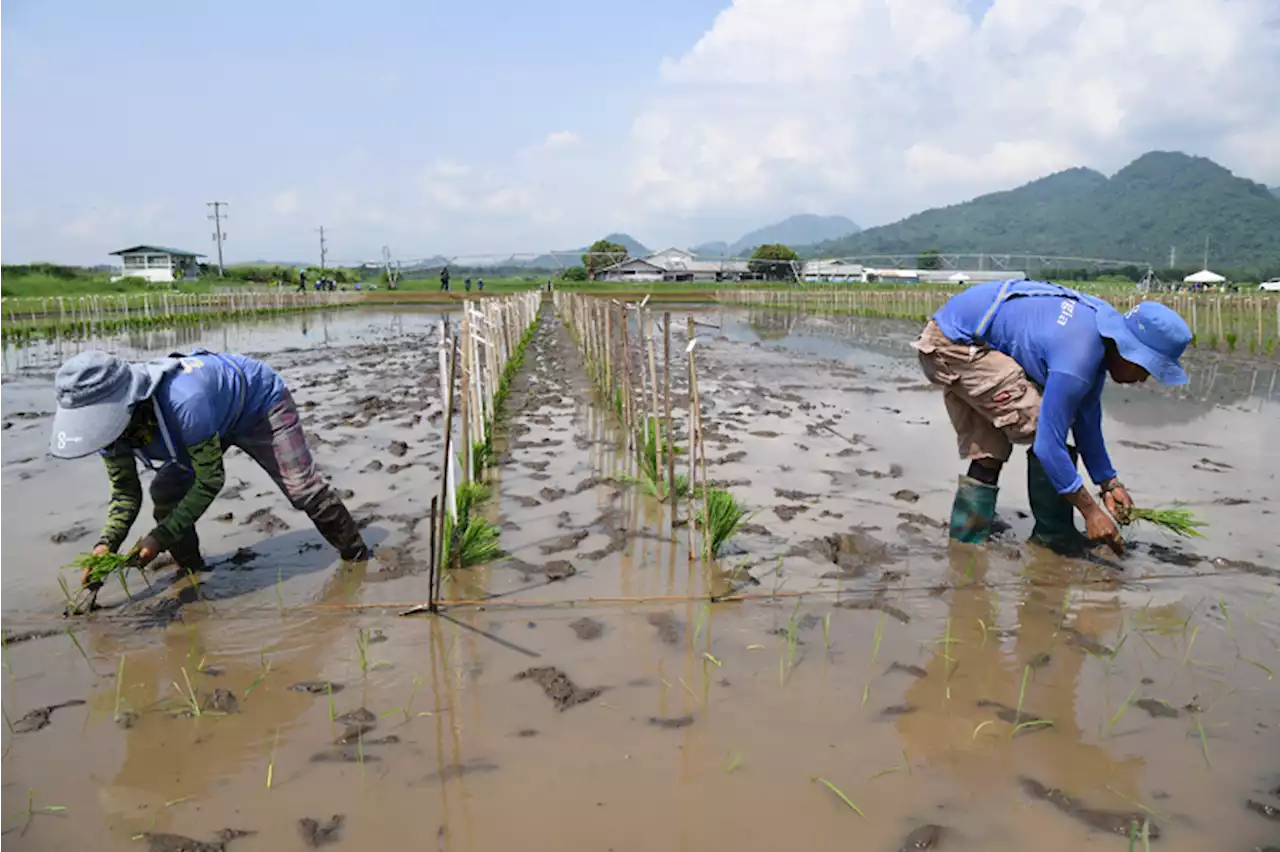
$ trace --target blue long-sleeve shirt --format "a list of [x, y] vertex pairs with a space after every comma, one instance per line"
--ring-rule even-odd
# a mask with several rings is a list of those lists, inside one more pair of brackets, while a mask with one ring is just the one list
[[[1042, 282], [1025, 282], [1013, 285], [1008, 299], [999, 305], [981, 342], [1013, 358], [1031, 379], [1044, 389], [1033, 450], [1059, 494], [1076, 492], [1084, 483], [1065, 445], [1070, 430], [1092, 480], [1098, 485], [1116, 475], [1101, 430], [1101, 396], [1106, 376], [1104, 363], [1105, 345], [1096, 325], [1097, 311], [1111, 309], [1063, 288], [1051, 295], [1019, 294], [1024, 291], [1055, 287]], [[944, 335], [956, 343], [978, 343], [975, 332], [996, 299], [1003, 282], [981, 283], [951, 298], [933, 317]]]

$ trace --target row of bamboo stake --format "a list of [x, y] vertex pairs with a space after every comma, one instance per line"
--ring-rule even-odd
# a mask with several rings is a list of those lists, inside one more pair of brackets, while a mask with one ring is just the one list
[[90, 294], [75, 296], [4, 298], [4, 313], [9, 322], [44, 319], [67, 325], [82, 324], [106, 318], [137, 318], [152, 320], [194, 313], [242, 313], [266, 310], [291, 310], [304, 308], [336, 306], [358, 301], [360, 293], [336, 292], [300, 292], [278, 288], [271, 291], [239, 291], [220, 293], [187, 293], [168, 291], [131, 294]]
[[488, 453], [500, 401], [496, 396], [509, 363], [519, 352], [526, 336], [538, 318], [542, 298], [538, 292], [525, 292], [505, 296], [461, 301], [461, 317], [456, 324], [443, 319], [439, 327], [438, 368], [440, 395], [444, 412], [440, 496], [432, 498], [428, 611], [436, 612], [443, 572], [437, 569], [443, 564], [440, 547], [449, 545], [444, 540], [445, 518], [458, 522], [458, 488], [461, 483], [475, 482], [479, 475], [476, 453]]
[[[1274, 354], [1280, 341], [1280, 298], [1273, 295], [1223, 293], [1128, 293], [1096, 293], [1123, 313], [1143, 301], [1157, 301], [1177, 311], [1191, 328], [1197, 348], [1217, 349], [1224, 346], [1231, 352], [1240, 347], [1256, 354]], [[850, 313], [859, 315], [922, 321], [940, 308], [957, 291], [900, 289], [881, 291], [830, 288], [815, 290], [758, 290], [730, 289], [716, 291], [715, 301], [726, 304], [740, 304], [819, 313]]]
[[[668, 500], [673, 533], [679, 522], [679, 484], [672, 399], [672, 321], [670, 312], [663, 312], [660, 328], [654, 311], [647, 308], [648, 297], [636, 304], [558, 290], [554, 294], [556, 310], [574, 338], [591, 379], [600, 395], [615, 408], [642, 476], [651, 476], [658, 498]], [[687, 406], [687, 482], [690, 520], [697, 510], [694, 500], [700, 494], [702, 499], [701, 552], [704, 559], [712, 559], [709, 517], [709, 484], [697, 372], [695, 323], [692, 317], [687, 318], [686, 374]], [[690, 522], [689, 557], [695, 557], [694, 529], [700, 525]], [[661, 329], [661, 370], [655, 339]]]

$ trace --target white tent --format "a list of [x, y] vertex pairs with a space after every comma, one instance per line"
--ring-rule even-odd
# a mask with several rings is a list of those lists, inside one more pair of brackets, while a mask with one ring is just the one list
[[1203, 284], [1215, 284], [1222, 283], [1226, 281], [1225, 277], [1208, 270], [1204, 269], [1184, 278], [1184, 283]]
[[966, 282], [970, 280], [970, 276], [964, 272], [958, 272], [948, 277], [947, 280], [953, 282]]

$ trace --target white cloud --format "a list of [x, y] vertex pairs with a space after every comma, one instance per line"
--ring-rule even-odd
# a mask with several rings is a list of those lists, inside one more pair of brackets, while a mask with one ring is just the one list
[[720, 213], [736, 209], [841, 209], [858, 219], [886, 221], [928, 206], [1005, 188], [1075, 164], [1113, 170], [1149, 148], [1177, 149], [1212, 157], [1245, 177], [1280, 182], [1280, 109], [1280, 27], [1272, 0], [998, 0], [976, 21], [961, 0], [736, 0], [687, 53], [662, 63], [662, 85], [634, 119], [629, 180], [633, 203], [647, 210], [691, 214]]
[[276, 216], [291, 216], [297, 213], [301, 208], [301, 198], [297, 189], [289, 189], [279, 192], [270, 199], [270, 209]]
[[577, 133], [567, 130], [551, 132], [543, 141], [541, 145], [542, 148], [549, 151], [571, 147], [578, 145], [581, 141], [581, 137]]

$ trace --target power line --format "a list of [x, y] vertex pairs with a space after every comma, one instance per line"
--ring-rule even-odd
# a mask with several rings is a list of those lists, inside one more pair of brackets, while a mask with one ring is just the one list
[[218, 270], [220, 278], [224, 275], [223, 252], [223, 241], [227, 238], [221, 228], [221, 221], [223, 217], [221, 208], [229, 206], [227, 202], [223, 201], [206, 202], [206, 206], [212, 207], [213, 213], [206, 218], [215, 221], [215, 231], [213, 238], [217, 244]]

